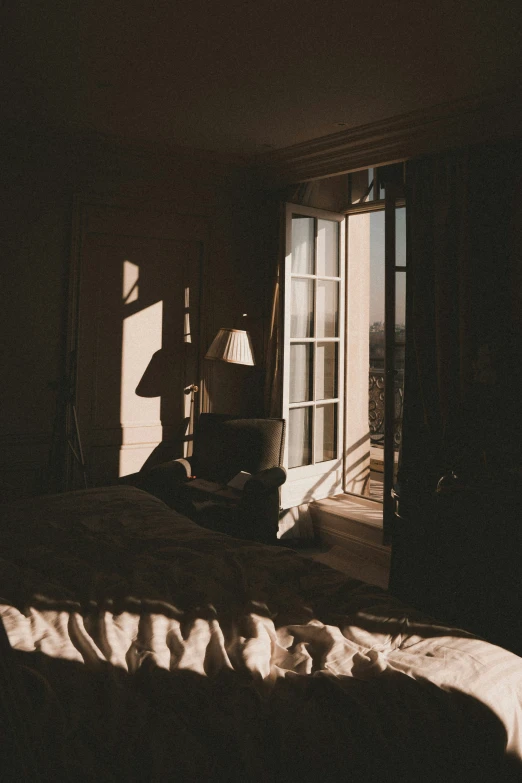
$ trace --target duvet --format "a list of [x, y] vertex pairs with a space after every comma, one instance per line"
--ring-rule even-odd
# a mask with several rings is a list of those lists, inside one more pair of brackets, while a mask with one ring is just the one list
[[[131, 487], [113, 487], [44, 497], [3, 506], [0, 530], [0, 613], [12, 652], [10, 658], [20, 685], [20, 704], [25, 706], [37, 774], [41, 779], [81, 781], [352, 781], [522, 781], [522, 659], [461, 630], [447, 627], [401, 604], [384, 590], [351, 579], [287, 549], [256, 544], [205, 530], [148, 494]], [[10, 780], [7, 766], [1, 779]]]

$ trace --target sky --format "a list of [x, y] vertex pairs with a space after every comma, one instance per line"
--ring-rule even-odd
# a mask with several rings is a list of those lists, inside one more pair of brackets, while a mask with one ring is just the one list
[[[370, 219], [370, 252], [371, 274], [370, 309], [370, 324], [384, 321], [384, 211], [371, 213]], [[401, 208], [396, 211], [397, 218], [396, 223], [396, 265], [406, 265], [405, 208]], [[404, 324], [405, 320], [404, 312], [405, 302], [405, 273], [398, 273], [396, 280], [396, 291], [397, 295], [396, 324]]]

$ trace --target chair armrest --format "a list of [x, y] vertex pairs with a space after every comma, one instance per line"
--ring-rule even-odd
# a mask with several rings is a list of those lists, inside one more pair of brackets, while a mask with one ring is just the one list
[[254, 475], [246, 482], [243, 490], [245, 494], [266, 494], [280, 487], [286, 480], [287, 474], [285, 469], [281, 467], [273, 467], [261, 471]]
[[187, 514], [191, 509], [191, 505], [186, 497], [186, 484], [188, 476], [191, 472], [191, 466], [188, 460], [181, 459], [161, 463], [139, 474], [139, 481], [135, 486], [163, 500], [167, 505]]
[[181, 458], [159, 464], [149, 469], [143, 469], [138, 472], [124, 476], [118, 479], [116, 483], [123, 485], [130, 485], [139, 488], [146, 489], [156, 481], [165, 482], [177, 482], [184, 481], [193, 474], [190, 459]]
[[143, 473], [143, 481], [146, 482], [150, 477], [153, 481], [170, 482], [177, 482], [184, 481], [192, 475], [192, 468], [190, 458], [181, 458], [159, 464]]

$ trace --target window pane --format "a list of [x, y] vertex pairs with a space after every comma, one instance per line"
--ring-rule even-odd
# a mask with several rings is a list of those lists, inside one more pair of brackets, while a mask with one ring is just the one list
[[352, 204], [365, 202], [369, 200], [368, 195], [368, 187], [371, 180], [369, 176], [370, 170], [366, 169], [361, 171], [353, 172], [349, 175], [351, 200]]
[[292, 221], [292, 273], [297, 274], [313, 274], [314, 230], [314, 219], [309, 217], [293, 216]]
[[405, 325], [406, 315], [405, 304], [406, 282], [406, 272], [396, 272], [395, 276], [396, 288], [395, 317], [396, 342], [403, 342], [405, 335]]
[[289, 421], [288, 434], [289, 438], [288, 457], [288, 466], [291, 468], [311, 464], [311, 432], [312, 406], [308, 407], [289, 409]]
[[406, 209], [403, 207], [396, 209], [396, 266], [406, 266]]
[[331, 404], [329, 405], [318, 405], [315, 410], [316, 411], [315, 422], [315, 462], [323, 462], [337, 457], [337, 404]]
[[378, 180], [379, 188], [375, 188], [375, 182], [373, 191], [374, 195], [374, 199], [381, 200], [385, 199], [385, 189], [382, 185], [380, 180], [379, 173], [377, 168], [373, 169], [373, 173], [377, 180]]
[[370, 270], [370, 345], [372, 341], [371, 333], [384, 333], [384, 306], [385, 302], [384, 281], [385, 273], [384, 250], [384, 211], [371, 213], [370, 217], [369, 238]]
[[338, 343], [329, 342], [325, 343], [318, 342], [316, 348], [316, 399], [319, 400], [335, 398], [337, 395], [337, 384], [338, 368], [337, 364], [338, 348]]
[[317, 311], [317, 337], [333, 337], [338, 336], [338, 299], [339, 283], [332, 281], [325, 281], [317, 280], [317, 299], [316, 303]]
[[309, 401], [313, 399], [312, 386], [312, 343], [295, 343], [290, 346], [290, 403]]
[[335, 221], [331, 221], [319, 219], [317, 227], [317, 235], [316, 274], [320, 276], [326, 276], [335, 277], [339, 275], [339, 251], [338, 244], [339, 224]]
[[313, 280], [293, 278], [291, 285], [291, 322], [290, 337], [308, 337], [312, 336], [313, 330]]

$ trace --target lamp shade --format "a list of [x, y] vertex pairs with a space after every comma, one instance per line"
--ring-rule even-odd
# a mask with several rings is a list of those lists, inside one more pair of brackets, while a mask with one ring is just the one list
[[233, 363], [247, 365], [255, 365], [251, 340], [248, 332], [243, 330], [225, 328], [221, 328], [218, 332], [207, 352], [205, 358], [213, 360], [218, 360]]

